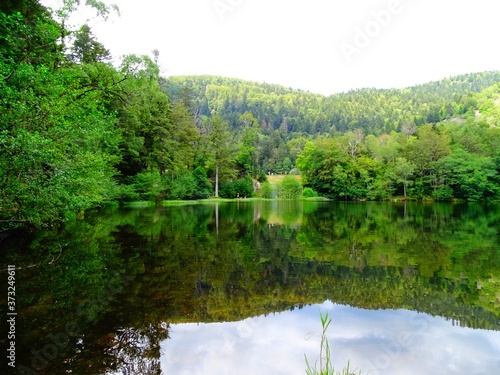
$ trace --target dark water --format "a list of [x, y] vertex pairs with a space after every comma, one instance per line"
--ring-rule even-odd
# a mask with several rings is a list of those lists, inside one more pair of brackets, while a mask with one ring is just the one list
[[[497, 374], [500, 369], [500, 206], [468, 204], [285, 202], [242, 202], [233, 203], [184, 205], [161, 208], [109, 209], [88, 216], [85, 221], [70, 223], [64, 228], [33, 233], [12, 233], [1, 241], [2, 286], [2, 348], [9, 348], [8, 324], [8, 265], [15, 265], [15, 320], [15, 373], [62, 374], [305, 374], [304, 353], [314, 363], [319, 351], [320, 313], [328, 312], [333, 319], [328, 334], [335, 366], [344, 366], [349, 359], [351, 367], [372, 374]], [[0, 359], [3, 367], [10, 371], [7, 349]]]

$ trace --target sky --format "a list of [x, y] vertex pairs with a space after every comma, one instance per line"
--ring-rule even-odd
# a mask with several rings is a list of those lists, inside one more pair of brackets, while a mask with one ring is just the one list
[[[105, 3], [115, 3], [120, 9], [120, 16], [114, 14], [106, 21], [99, 20], [82, 8], [71, 21], [76, 25], [88, 21], [97, 39], [109, 49], [118, 62], [121, 55], [131, 54], [150, 55], [153, 49], [160, 50], [159, 61], [163, 76], [209, 74], [279, 84], [284, 86], [327, 95], [365, 87], [386, 88], [400, 88], [433, 81], [460, 74], [500, 69], [500, 53], [498, 49], [498, 19], [500, 4], [497, 0], [233, 0], [106, 0]], [[43, 4], [57, 7], [61, 0], [42, 0]]]
[[306, 306], [302, 309], [248, 319], [240, 322], [201, 324], [173, 324], [169, 330], [169, 338], [162, 343], [161, 365], [164, 374], [197, 375], [235, 374], [244, 375], [301, 375], [305, 373], [305, 354], [312, 366], [319, 355], [321, 327], [319, 313], [328, 313], [333, 321], [326, 332], [332, 352], [334, 366], [338, 371], [350, 362], [351, 369], [363, 374], [380, 375], [477, 374], [494, 374], [500, 367], [500, 332], [462, 328], [442, 318], [405, 310], [365, 310], [326, 302], [321, 305]]

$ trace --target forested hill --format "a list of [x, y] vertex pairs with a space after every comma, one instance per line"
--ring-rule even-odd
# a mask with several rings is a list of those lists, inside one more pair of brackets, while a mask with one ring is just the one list
[[427, 123], [435, 123], [459, 114], [463, 114], [473, 105], [468, 94], [480, 91], [500, 81], [500, 71], [494, 71], [461, 75], [407, 88], [397, 89], [375, 89], [371, 88], [355, 90], [327, 97], [317, 94], [266, 83], [259, 83], [215, 76], [172, 76], [165, 81], [164, 87], [173, 101], [190, 99], [193, 111], [200, 117], [209, 117], [213, 111], [220, 113], [233, 129], [240, 127], [239, 117], [248, 111], [257, 119], [264, 131], [280, 130], [285, 133], [302, 132], [310, 134], [346, 132], [355, 129], [361, 129], [364, 133], [377, 135], [399, 130], [403, 123], [412, 123], [418, 126]]

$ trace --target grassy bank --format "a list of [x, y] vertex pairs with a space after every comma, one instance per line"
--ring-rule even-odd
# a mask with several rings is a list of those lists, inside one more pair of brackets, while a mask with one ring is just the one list
[[269, 175], [267, 176], [267, 180], [271, 185], [276, 186], [282, 181], [285, 176], [291, 176], [294, 178], [296, 178], [302, 185], [302, 176], [300, 175], [282, 175], [276, 174], [278, 175]]
[[128, 202], [124, 203], [124, 207], [133, 208], [139, 208], [161, 206], [172, 206], [185, 205], [204, 204], [217, 203], [240, 202], [270, 201], [330, 201], [332, 200], [327, 198], [321, 197], [313, 197], [307, 198], [303, 197], [295, 199], [273, 198], [268, 199], [266, 198], [253, 197], [251, 198], [210, 198], [199, 200], [168, 200], [162, 201], [158, 204], [153, 201], [138, 201]]

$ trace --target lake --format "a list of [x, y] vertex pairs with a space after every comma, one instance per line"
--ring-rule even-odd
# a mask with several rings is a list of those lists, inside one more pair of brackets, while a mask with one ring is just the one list
[[[332, 321], [326, 333], [337, 370], [347, 365], [365, 374], [496, 374], [500, 368], [500, 204], [478, 204], [379, 202], [257, 201], [243, 200], [235, 202], [172, 205], [158, 208], [109, 208], [88, 214], [85, 220], [70, 222], [62, 228], [33, 232], [14, 231], [1, 240], [2, 280], [7, 292], [8, 265], [15, 265], [15, 328], [15, 370], [10, 373], [39, 374], [231, 374], [286, 375], [305, 374], [305, 355], [313, 366], [319, 355], [321, 334], [321, 315], [328, 314]], [[2, 314], [7, 318], [7, 293], [2, 293]], [[3, 348], [11, 346], [6, 329], [0, 340]], [[1, 358], [9, 371], [8, 358]]]

